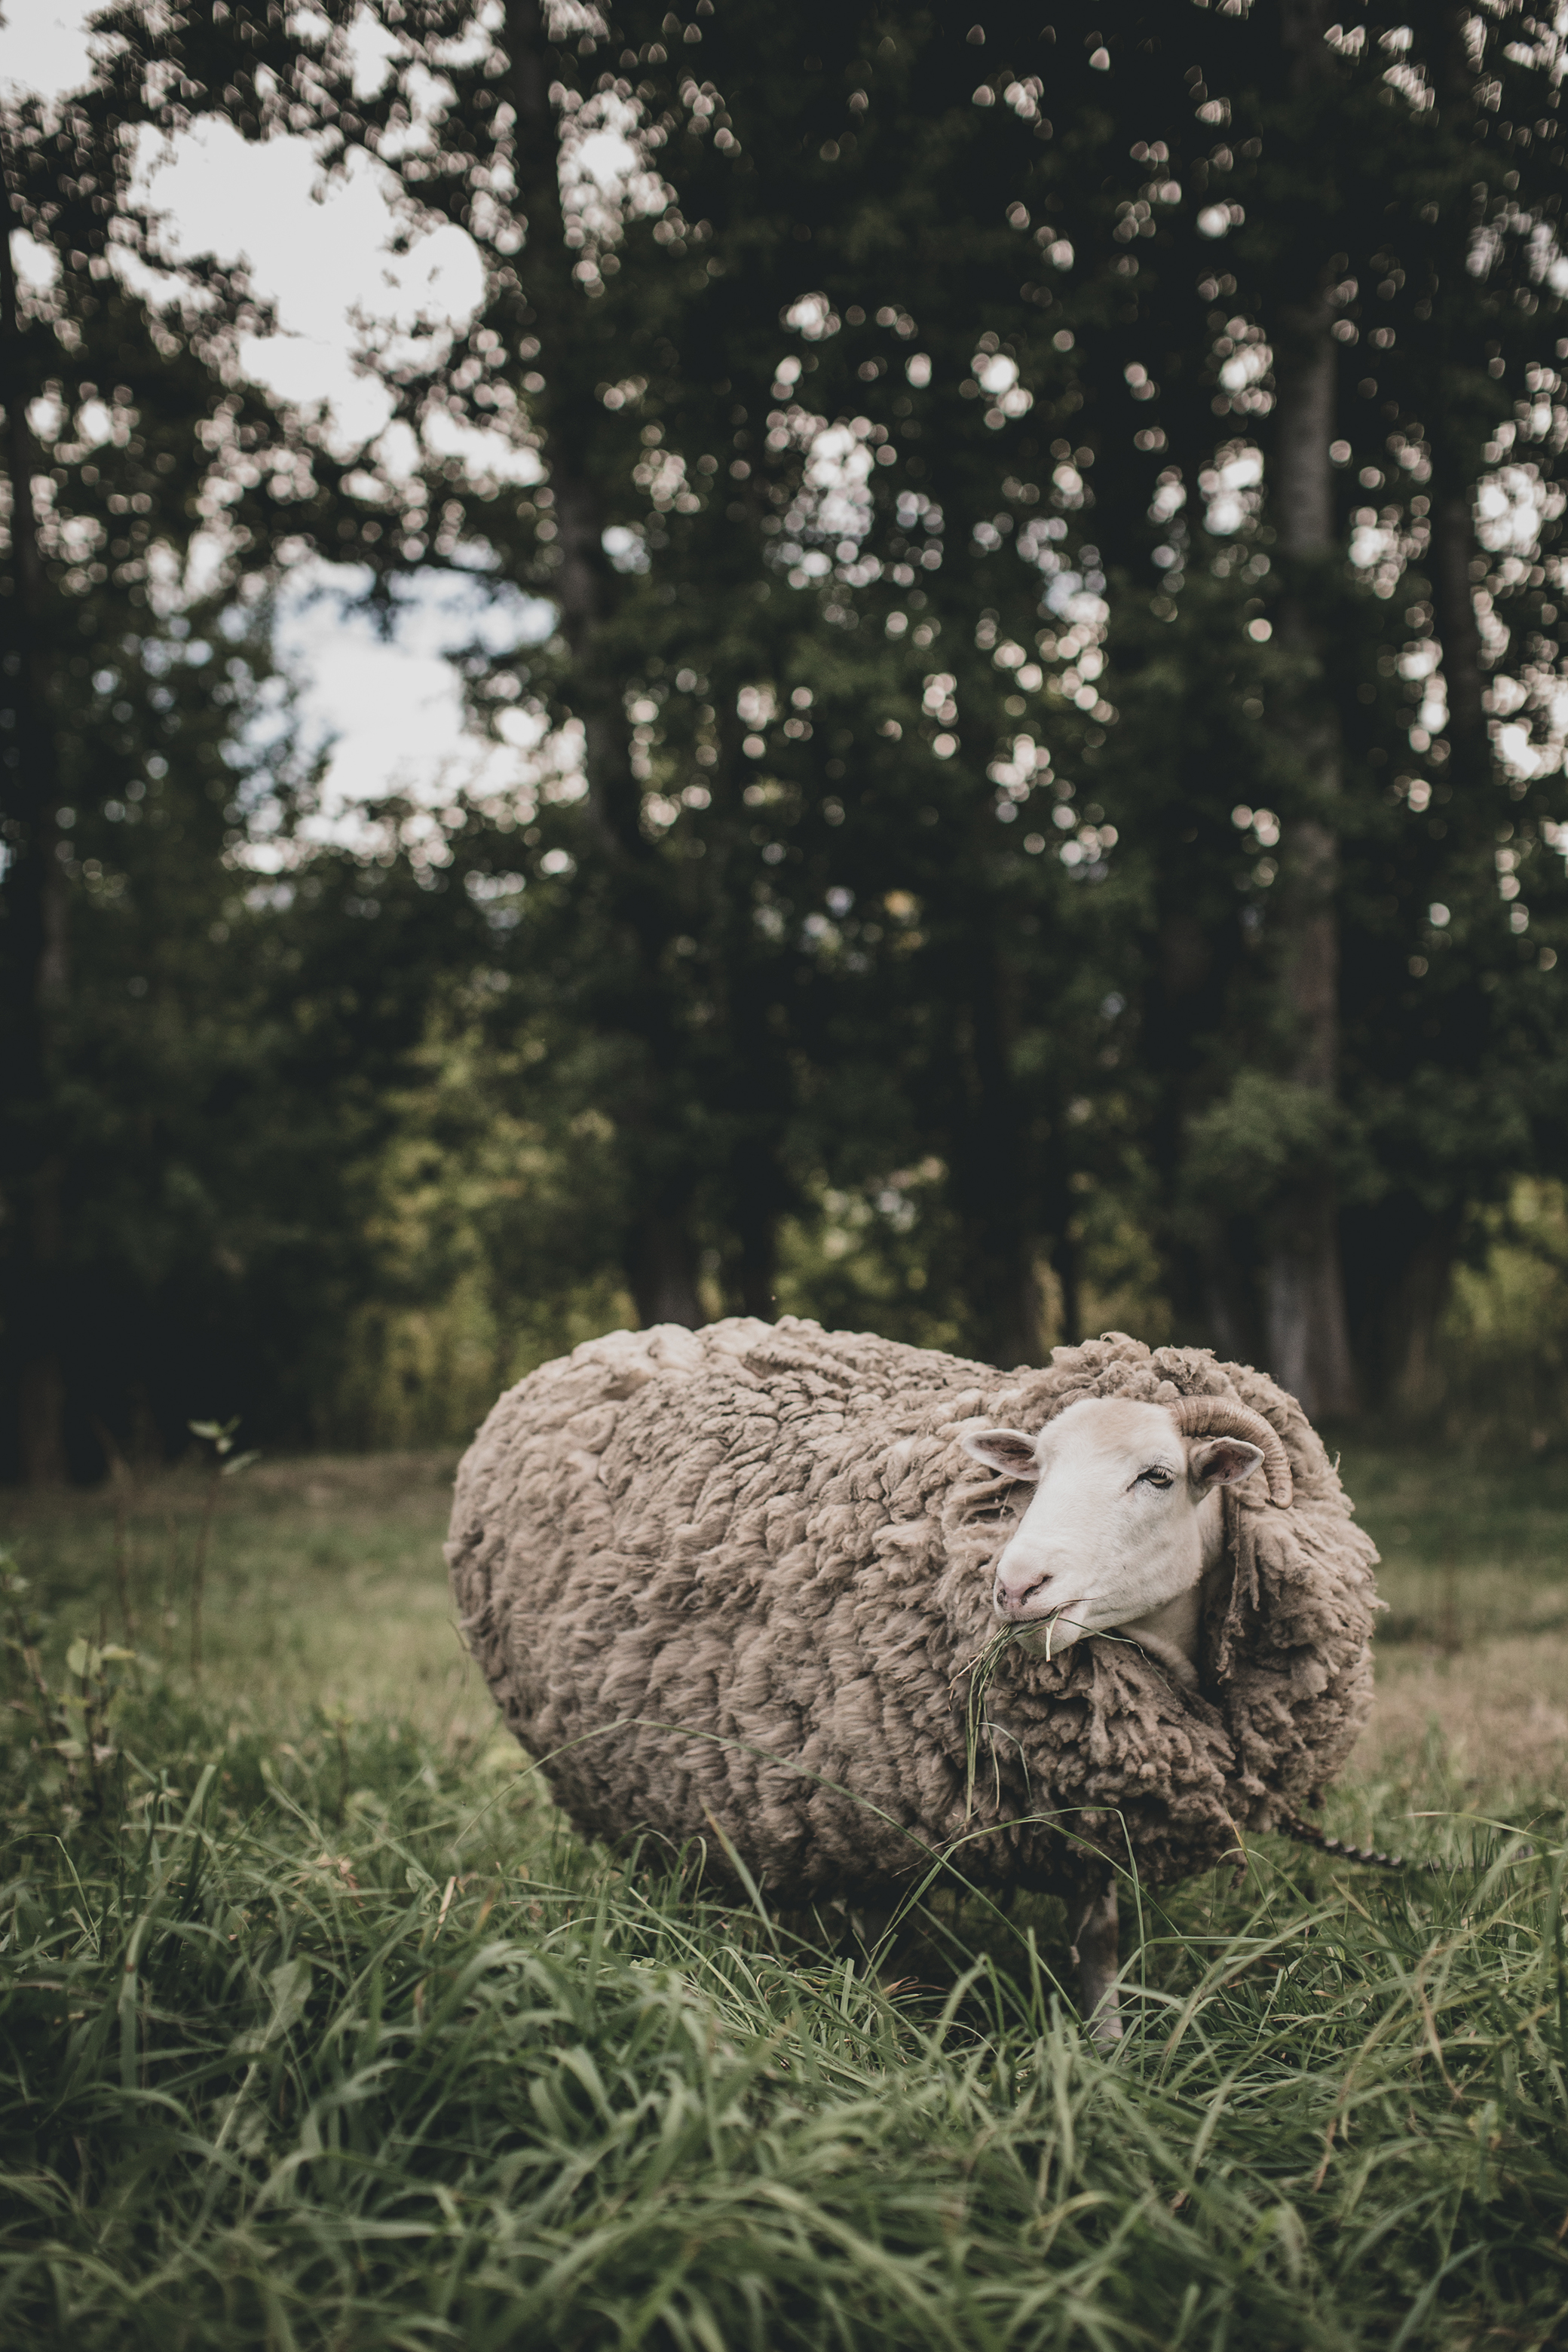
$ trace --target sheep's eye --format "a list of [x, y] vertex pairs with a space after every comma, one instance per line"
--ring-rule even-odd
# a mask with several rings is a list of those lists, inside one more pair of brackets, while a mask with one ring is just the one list
[[1144, 1483], [1160, 1491], [1168, 1490], [1173, 1483], [1172, 1474], [1163, 1467], [1153, 1466], [1142, 1473], [1134, 1483]]

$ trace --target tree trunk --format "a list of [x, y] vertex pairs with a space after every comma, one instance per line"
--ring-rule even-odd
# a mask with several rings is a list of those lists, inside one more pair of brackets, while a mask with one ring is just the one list
[[15, 727], [3, 767], [5, 837], [9, 858], [4, 887], [10, 1046], [5, 1112], [13, 1231], [5, 1319], [17, 1401], [19, 1467], [28, 1485], [57, 1484], [65, 1478], [64, 1382], [59, 1350], [62, 1168], [51, 1125], [55, 1030], [67, 988], [66, 893], [58, 856], [58, 763], [49, 674], [46, 577], [38, 549], [31, 488], [35, 455], [26, 416], [26, 382], [12, 238], [19, 224], [9, 184], [9, 154], [0, 145], [0, 372], [5, 422], [5, 459], [12, 493], [11, 642], [21, 657], [15, 677]]
[[732, 1156], [730, 1172], [731, 1213], [737, 1240], [733, 1277], [742, 1313], [766, 1320], [775, 1318], [776, 1235], [781, 1202], [781, 1188], [776, 1150], [770, 1137], [761, 1135], [745, 1139]]
[[1082, 1327], [1082, 1301], [1079, 1247], [1068, 1215], [1064, 1220], [1051, 1253], [1051, 1264], [1060, 1293], [1060, 1344], [1077, 1344], [1085, 1335]]
[[637, 1223], [631, 1275], [634, 1297], [641, 1325], [677, 1323], [694, 1328], [706, 1321], [698, 1296], [696, 1255], [686, 1223], [677, 1207], [674, 1211], [658, 1207], [645, 1211]]
[[[1297, 1085], [1322, 1097], [1325, 1119], [1333, 1116], [1339, 1076], [1337, 844], [1331, 815], [1343, 786], [1339, 720], [1325, 691], [1321, 647], [1310, 604], [1310, 575], [1333, 551], [1331, 442], [1336, 368], [1326, 288], [1310, 301], [1284, 310], [1276, 352], [1277, 417], [1276, 488], [1272, 505], [1279, 562], [1287, 585], [1279, 617], [1281, 646], [1298, 663], [1295, 749], [1319, 813], [1299, 817], [1287, 830], [1279, 906], [1282, 988], [1294, 1031], [1290, 1075]], [[1277, 1237], [1265, 1270], [1264, 1304], [1269, 1370], [1312, 1416], [1353, 1411], [1355, 1402], [1333, 1182], [1325, 1173], [1289, 1212], [1289, 1229]]]
[[[1434, 446], [1428, 570], [1448, 705], [1447, 781], [1467, 813], [1460, 821], [1483, 827], [1493, 777], [1479, 634], [1469, 569], [1476, 551], [1471, 505], [1461, 463], [1449, 452]], [[1371, 1319], [1376, 1400], [1405, 1420], [1427, 1421], [1442, 1402], [1436, 1342], [1449, 1289], [1464, 1202], [1455, 1199], [1435, 1214], [1407, 1202], [1394, 1231], [1382, 1235], [1378, 1279], [1371, 1287], [1383, 1303]]]
[[[1455, 390], [1479, 364], [1491, 294], [1468, 274], [1470, 220], [1463, 205], [1446, 205], [1421, 316], [1430, 320], [1405, 355], [1406, 384], [1421, 387], [1431, 466], [1427, 572], [1448, 709], [1445, 747], [1434, 747], [1431, 763], [1455, 798], [1449, 824], [1479, 846], [1491, 830], [1494, 774], [1480, 632], [1477, 619], [1471, 568], [1477, 558], [1472, 490], [1488, 430], [1485, 407], [1468, 409]], [[1366, 1270], [1357, 1307], [1377, 1402], [1406, 1419], [1430, 1420], [1442, 1401], [1436, 1349], [1466, 1205], [1460, 1185], [1447, 1202], [1435, 1211], [1405, 1197], [1372, 1214], [1356, 1253]], [[1476, 69], [1467, 47], [1470, 7], [1446, 5], [1439, 10], [1434, 76], [1453, 157], [1475, 120]]]
[[994, 948], [980, 949], [972, 973], [965, 1073], [967, 1106], [950, 1147], [953, 1202], [960, 1219], [969, 1325], [977, 1355], [1005, 1368], [1044, 1360], [1045, 1338], [1029, 1212], [1032, 1196], [1024, 1119], [1009, 1063], [1010, 1023], [1004, 973]]
[[[1183, 1161], [1189, 1118], [1213, 1085], [1208, 1042], [1229, 1020], [1235, 950], [1222, 957], [1218, 940], [1190, 913], [1194, 878], [1181, 854], [1184, 845], [1163, 845], [1163, 883], [1171, 903], [1160, 924], [1158, 949], [1146, 999], [1143, 1031], [1148, 1065], [1159, 1075], [1151, 1128], [1152, 1154], [1169, 1214], [1161, 1247], [1167, 1289], [1180, 1335], [1211, 1345], [1226, 1360], [1252, 1361], [1263, 1349], [1256, 1300], [1257, 1240], [1249, 1227], [1211, 1211], [1198, 1234], [1178, 1212], [1184, 1205]], [[1194, 793], [1204, 789], [1201, 777], [1183, 785]]]
[[[1325, 1119], [1334, 1113], [1339, 1080], [1339, 870], [1334, 810], [1342, 792], [1342, 752], [1338, 718], [1327, 691], [1314, 595], [1335, 549], [1331, 458], [1337, 370], [1329, 291], [1334, 271], [1325, 262], [1309, 280], [1303, 263], [1297, 299], [1281, 304], [1275, 324], [1276, 440], [1271, 514], [1283, 586], [1278, 635], [1297, 668], [1293, 732], [1295, 754], [1307, 785], [1308, 809], [1286, 831], [1279, 902], [1281, 982], [1294, 1038], [1289, 1075], [1297, 1085], [1321, 1097]], [[1355, 1397], [1339, 1241], [1337, 1200], [1331, 1178], [1324, 1174], [1299, 1197], [1264, 1268], [1264, 1307], [1269, 1369], [1313, 1416], [1353, 1411]], [[1292, 99], [1304, 103], [1327, 70], [1320, 0], [1293, 0], [1280, 10]]]
[[1408, 1255], [1397, 1289], [1389, 1304], [1385, 1349], [1387, 1401], [1405, 1420], [1424, 1421], [1433, 1417], [1442, 1402], [1443, 1385], [1437, 1352], [1439, 1334], [1451, 1287], [1458, 1225], [1457, 1215], [1436, 1218]]
[[[626, 1018], [645, 1049], [643, 1099], [623, 1106], [623, 1124], [637, 1141], [633, 1179], [637, 1203], [627, 1241], [626, 1271], [643, 1321], [677, 1321], [695, 1328], [706, 1320], [696, 1288], [697, 1250], [691, 1229], [698, 1171], [679, 1164], [675, 1097], [682, 1055], [661, 965], [668, 931], [658, 856], [641, 832], [641, 791], [632, 768], [622, 680], [607, 660], [605, 639], [615, 580], [602, 544], [605, 519], [584, 439], [585, 412], [557, 394], [546, 395], [544, 446], [560, 550], [553, 584], [563, 635], [572, 656], [571, 703], [583, 723], [589, 804], [605, 854], [612, 918], [632, 943], [638, 982]], [[515, 155], [519, 208], [527, 215], [521, 270], [545, 368], [563, 368], [584, 296], [574, 285], [560, 203], [557, 124], [550, 96], [549, 45], [540, 0], [506, 0], [510, 92], [519, 120]]]

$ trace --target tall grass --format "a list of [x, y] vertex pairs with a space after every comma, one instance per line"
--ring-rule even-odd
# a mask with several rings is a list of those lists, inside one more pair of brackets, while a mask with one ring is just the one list
[[[1126, 2041], [1102, 2053], [1077, 2014], [1060, 1906], [1024, 1896], [1009, 1911], [939, 1879], [879, 1981], [839, 1920], [784, 1921], [703, 1895], [695, 1855], [592, 1847], [564, 1832], [535, 1775], [450, 1675], [435, 1547], [443, 1502], [433, 1468], [406, 1465], [265, 1469], [226, 1502], [215, 1538], [205, 1679], [189, 1677], [181, 1580], [153, 1548], [170, 1513], [185, 1576], [204, 1497], [195, 1481], [142, 1498], [129, 1534], [132, 1612], [166, 1644], [162, 1666], [111, 1642], [126, 1536], [96, 1504], [36, 1515], [22, 1531], [50, 1592], [18, 1595], [0, 1735], [0, 2344], [110, 2347], [531, 2347], [697, 2352], [1307, 2347], [1543, 2347], [1568, 2339], [1568, 1983], [1563, 1951], [1564, 1811], [1552, 1801], [1491, 1817], [1434, 1739], [1342, 1791], [1331, 1828], [1437, 1860], [1437, 1871], [1382, 1877], [1266, 1841], [1229, 1869], [1169, 1894], [1123, 1889]], [[1400, 1606], [1417, 1623], [1424, 1526], [1397, 1482], [1386, 1507], [1412, 1549]], [[1543, 1470], [1530, 1507], [1561, 1534], [1556, 1486]], [[1531, 1553], [1510, 1608], [1534, 1610]]]
[[716, 1907], [667, 1856], [604, 1854], [563, 1835], [531, 1776], [337, 1723], [279, 1749], [163, 1693], [127, 1697], [98, 1813], [62, 1805], [14, 1748], [0, 1976], [0, 2336], [9, 2343], [110, 2346], [741, 2347], [1546, 2345], [1568, 2315], [1568, 1990], [1563, 1937], [1563, 1840], [1471, 1822], [1426, 1824], [1441, 1874], [1377, 1882], [1279, 1852], [1162, 1902], [1142, 1891], [1128, 2042], [1107, 2058], [1058, 1989], [1059, 1927], [1048, 1906], [934, 1898], [899, 1989], [758, 1914]]

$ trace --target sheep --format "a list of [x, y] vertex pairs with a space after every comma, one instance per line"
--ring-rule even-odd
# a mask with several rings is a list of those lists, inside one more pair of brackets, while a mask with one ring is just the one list
[[[500, 1398], [458, 1469], [447, 1554], [462, 1625], [505, 1717], [580, 1832], [613, 1839], [645, 1830], [682, 1847], [703, 1841], [717, 1871], [747, 1872], [776, 1903], [898, 1902], [942, 1854], [974, 1885], [1055, 1891], [1075, 1906], [1086, 2009], [1102, 2040], [1115, 2037], [1116, 1868], [1163, 1885], [1238, 1853], [1243, 1833], [1289, 1826], [1343, 1763], [1369, 1707], [1373, 1551], [1299, 1404], [1261, 1374], [1194, 1349], [1150, 1349], [1121, 1333], [1055, 1351], [1049, 1367], [1012, 1372], [788, 1317], [613, 1333], [542, 1367]], [[1171, 1474], [1159, 1574], [1143, 1574], [1160, 1521], [1146, 1496], [1120, 1527], [1111, 1577], [1090, 1590], [1089, 1531], [1132, 1457]], [[1053, 1496], [1079, 1494], [1082, 1527], [1070, 1544], [1049, 1534]], [[999, 1621], [1025, 1634], [993, 1655]]]

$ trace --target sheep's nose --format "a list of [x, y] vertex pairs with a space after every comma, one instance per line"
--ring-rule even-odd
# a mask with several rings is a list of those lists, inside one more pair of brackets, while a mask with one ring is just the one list
[[1027, 1581], [996, 1579], [994, 1588], [994, 1608], [998, 1616], [1016, 1620], [1028, 1612], [1028, 1604], [1052, 1581], [1048, 1571], [1041, 1570], [1033, 1574]]

